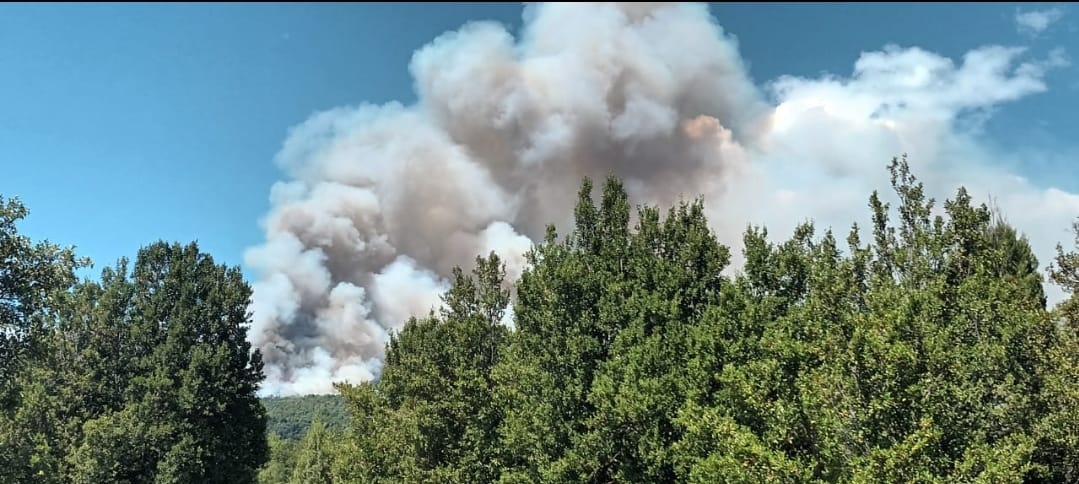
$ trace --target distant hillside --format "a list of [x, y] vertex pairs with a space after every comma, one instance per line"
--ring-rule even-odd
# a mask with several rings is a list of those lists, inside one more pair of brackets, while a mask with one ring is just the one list
[[269, 397], [260, 399], [267, 410], [268, 420], [267, 433], [275, 433], [283, 439], [292, 440], [298, 440], [302, 438], [315, 416], [320, 416], [330, 429], [343, 429], [347, 423], [347, 415], [343, 398], [339, 395], [309, 395], [297, 397]]

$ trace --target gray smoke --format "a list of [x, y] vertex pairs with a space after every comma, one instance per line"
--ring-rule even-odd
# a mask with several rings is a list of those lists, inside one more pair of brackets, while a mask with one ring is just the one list
[[888, 185], [883, 166], [892, 156], [906, 152], [934, 196], [945, 196], [961, 181], [976, 194], [993, 193], [1007, 213], [1036, 214], [1018, 221], [1044, 263], [1079, 208], [1079, 196], [1055, 188], [1043, 189], [1000, 169], [1011, 154], [991, 154], [978, 139], [980, 125], [996, 105], [1045, 91], [1044, 72], [1068, 64], [1061, 50], [1046, 60], [1017, 63], [1024, 50], [989, 46], [968, 53], [961, 64], [923, 50], [891, 46], [861, 55], [850, 77], [780, 78], [762, 91], [750, 81], [733, 40], [725, 35], [703, 4], [554, 4], [526, 6], [519, 40], [496, 23], [475, 22], [438, 38], [415, 54], [410, 65], [419, 103], [341, 108], [317, 114], [291, 131], [276, 160], [291, 179], [273, 186], [264, 244], [250, 249], [244, 259], [261, 276], [254, 285], [252, 343], [264, 353], [267, 377], [264, 394], [327, 393], [334, 381], [363, 381], [378, 377], [385, 339], [412, 315], [421, 316], [438, 307], [452, 267], [469, 268], [476, 255], [497, 251], [507, 262], [508, 279], [515, 280], [524, 268], [523, 254], [551, 223], [567, 228], [581, 177], [622, 176], [633, 202], [666, 205], [702, 194], [720, 240], [732, 246], [737, 267], [741, 233], [747, 222], [766, 224], [780, 238], [808, 215], [841, 232], [854, 220], [866, 225], [866, 195]]
[[507, 260], [509, 277], [514, 280], [524, 267], [522, 255], [550, 222], [565, 227], [582, 176], [601, 178], [611, 172], [623, 176], [634, 200], [664, 203], [720, 190], [746, 161], [736, 140], [756, 135], [754, 123], [765, 109], [734, 48], [703, 5], [565, 5], [526, 6], [523, 34], [519, 42], [499, 24], [478, 21], [441, 36], [415, 54], [410, 66], [419, 100], [416, 106], [364, 106], [322, 112], [292, 130], [276, 160], [292, 180], [272, 187], [272, 210], [265, 221], [266, 243], [247, 251], [245, 262], [262, 276], [254, 286], [252, 343], [264, 353], [267, 375], [264, 392], [279, 394], [328, 392], [332, 381], [376, 378], [385, 337], [413, 314], [422, 315], [439, 305], [446, 277], [456, 264], [468, 268], [475, 255], [495, 251]]

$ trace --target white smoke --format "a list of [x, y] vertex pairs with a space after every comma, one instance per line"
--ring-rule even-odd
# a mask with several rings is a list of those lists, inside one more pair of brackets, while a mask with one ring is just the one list
[[779, 237], [807, 216], [840, 230], [867, 217], [866, 198], [871, 189], [887, 187], [884, 163], [905, 151], [934, 195], [945, 195], [958, 184], [993, 193], [1006, 212], [1032, 217], [1012, 220], [1029, 234], [1043, 263], [1079, 208], [1079, 196], [1055, 189], [1041, 189], [1008, 174], [978, 142], [978, 123], [993, 106], [1045, 90], [1044, 72], [1067, 62], [1061, 51], [1047, 60], [1021, 62], [1022, 50], [992, 46], [969, 53], [958, 67], [949, 59], [922, 50], [893, 47], [861, 56], [851, 78], [782, 78], [761, 89], [751, 83], [733, 40], [727, 37], [703, 5], [557, 4], [527, 6], [520, 40], [494, 23], [474, 23], [438, 38], [415, 54], [410, 66], [419, 101], [415, 106], [387, 105], [336, 109], [320, 113], [292, 130], [276, 160], [292, 180], [273, 186], [264, 244], [248, 250], [245, 262], [261, 275], [254, 285], [252, 343], [264, 353], [267, 377], [264, 394], [326, 393], [337, 380], [361, 381], [378, 377], [385, 338], [411, 315], [422, 316], [436, 306], [454, 265], [469, 269], [476, 255], [496, 251], [506, 260], [508, 277], [515, 280], [524, 268], [523, 254], [551, 222], [566, 229], [581, 177], [622, 176], [633, 202], [666, 205], [703, 194], [719, 237], [737, 250], [746, 223], [764, 223]]

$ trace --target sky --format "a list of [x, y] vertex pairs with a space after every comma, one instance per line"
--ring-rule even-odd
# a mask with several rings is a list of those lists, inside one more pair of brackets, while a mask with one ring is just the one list
[[[242, 263], [243, 250], [263, 238], [257, 221], [269, 208], [268, 190], [282, 175], [272, 161], [288, 130], [315, 112], [341, 105], [416, 100], [407, 66], [412, 53], [432, 39], [471, 20], [497, 20], [516, 30], [521, 24], [520, 4], [249, 4], [3, 4], [0, 15], [0, 195], [20, 197], [32, 212], [20, 227], [28, 235], [75, 247], [101, 268], [157, 239], [197, 242], [216, 259], [234, 266]], [[1022, 45], [1036, 52], [1077, 45], [1079, 33], [1067, 6], [999, 4], [934, 5], [930, 4], [732, 4], [710, 6], [721, 27], [736, 38], [753, 80], [763, 83], [782, 75], [848, 74], [859, 53], [888, 45], [917, 46], [952, 58], [985, 44]], [[1072, 132], [1079, 106], [1079, 74], [1071, 67], [1048, 74], [1049, 91], [1000, 108], [987, 125], [987, 138], [997, 145], [1067, 152], [1075, 149]], [[1079, 169], [1066, 160], [1038, 158], [1017, 169], [1030, 178], [1069, 182]], [[1017, 12], [1062, 11], [1039, 35], [1017, 28]]]
[[262, 238], [257, 219], [267, 211], [269, 186], [282, 175], [272, 161], [289, 128], [316, 111], [361, 101], [380, 102], [413, 98], [406, 65], [413, 51], [437, 35], [478, 16], [520, 21], [518, 5], [462, 7], [444, 6], [237, 4], [4, 4], [0, 6], [0, 150], [0, 195], [20, 197], [32, 213], [19, 228], [30, 236], [77, 247], [79, 254], [91, 257], [98, 267], [135, 254], [139, 247], [157, 240], [198, 241], [201, 248], [228, 265], [241, 265], [243, 249]]
[[0, 195], [20, 197], [32, 212], [19, 229], [31, 237], [71, 246], [103, 267], [155, 240], [196, 241], [219, 262], [241, 266], [254, 291], [249, 338], [267, 359], [267, 393], [325, 393], [331, 381], [377, 379], [384, 338], [410, 316], [436, 307], [453, 265], [467, 265], [475, 253], [499, 252], [512, 280], [524, 269], [522, 254], [548, 223], [566, 223], [580, 176], [623, 176], [633, 202], [665, 205], [700, 194], [718, 239], [734, 248], [747, 224], [765, 224], [780, 239], [807, 217], [844, 235], [851, 222], [866, 223], [868, 193], [887, 189], [886, 161], [904, 152], [933, 197], [948, 196], [964, 184], [979, 203], [993, 197], [1011, 222], [1027, 235], [1044, 265], [1057, 241], [1070, 242], [1069, 223], [1079, 215], [1079, 144], [1072, 133], [1079, 106], [1079, 74], [1072, 62], [1079, 36], [1070, 4], [741, 4], [701, 6], [458, 4], [167, 4], [0, 4]]

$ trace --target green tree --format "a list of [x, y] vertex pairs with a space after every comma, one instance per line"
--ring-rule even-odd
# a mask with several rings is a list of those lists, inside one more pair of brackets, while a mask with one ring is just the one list
[[[387, 347], [383, 374], [378, 386], [378, 403], [387, 405], [391, 420], [405, 419], [415, 423], [415, 445], [408, 446], [409, 458], [420, 480], [435, 482], [492, 482], [497, 476], [497, 430], [500, 414], [494, 402], [491, 369], [499, 362], [508, 330], [500, 321], [509, 301], [509, 292], [503, 286], [504, 266], [496, 254], [491, 253], [487, 258], [476, 258], [476, 266], [469, 276], [459, 268], [454, 269], [453, 285], [444, 297], [445, 308], [440, 315], [410, 320], [398, 334], [392, 335]], [[367, 394], [345, 391], [346, 398], [370, 398]], [[379, 467], [375, 462], [368, 467]]]
[[266, 410], [268, 434], [277, 434], [280, 438], [288, 440], [300, 440], [306, 432], [315, 417], [321, 418], [324, 424], [331, 430], [341, 430], [347, 425], [347, 416], [345, 402], [341, 395], [331, 394], [327, 395], [311, 395], [280, 397], [263, 397], [261, 401]]
[[298, 443], [295, 453], [293, 470], [289, 484], [329, 484], [335, 482], [331, 470], [335, 453], [334, 444], [335, 439], [320, 418], [316, 418], [302, 440]]
[[264, 467], [259, 472], [257, 481], [261, 484], [280, 484], [287, 483], [292, 476], [295, 466], [296, 442], [279, 437], [271, 431], [268, 435], [269, 459]]
[[[720, 476], [729, 480], [820, 479], [827, 481], [890, 482], [1030, 478], [1036, 475], [1031, 434], [1044, 359], [1050, 336], [1040, 292], [1031, 290], [1029, 264], [1007, 264], [1009, 254], [1026, 254], [1023, 240], [1008, 228], [993, 227], [988, 208], [972, 206], [964, 190], [945, 203], [946, 217], [930, 218], [933, 204], [902, 159], [890, 165], [898, 200], [898, 225], [889, 225], [888, 208], [875, 193], [871, 199], [874, 243], [862, 248], [856, 228], [849, 238], [849, 256], [841, 256], [830, 233], [814, 242], [811, 225], [800, 227], [790, 241], [774, 249], [753, 231], [746, 235], [746, 273], [737, 282], [750, 296], [729, 319], [758, 321], [756, 328], [742, 328], [741, 346], [748, 349], [749, 359], [712, 359], [718, 381], [711, 407], [683, 409], [683, 419], [694, 439], [679, 443], [684, 450], [701, 452], [698, 435], [706, 435], [694, 415], [714, 415], [745, 454], [735, 461], [720, 448], [703, 455], [681, 455], [687, 462], [683, 476]], [[1006, 449], [1004, 460], [990, 449]], [[798, 476], [796, 469], [805, 469], [811, 474]]]
[[606, 181], [600, 205], [592, 203], [592, 184], [586, 179], [579, 194], [573, 232], [561, 241], [554, 229], [527, 256], [530, 265], [516, 286], [514, 331], [497, 324], [508, 298], [496, 260], [480, 259], [471, 278], [457, 270], [442, 315], [410, 320], [389, 342], [381, 382], [339, 386], [350, 413], [349, 428], [330, 469], [332, 479], [347, 482], [1073, 482], [1079, 475], [1079, 295], [1079, 254], [1060, 250], [1049, 276], [1073, 295], [1052, 312], [1047, 311], [1037, 261], [1025, 237], [960, 188], [935, 217], [935, 200], [928, 197], [903, 157], [889, 164], [896, 207], [872, 193], [867, 242], [857, 224], [850, 229], [844, 249], [829, 229], [818, 235], [812, 222], [800, 224], [787, 241], [772, 242], [766, 229], [751, 227], [743, 234], [745, 266], [739, 275], [722, 276], [730, 255], [709, 230], [701, 201], [679, 204], [662, 217], [658, 208], [642, 207], [632, 228], [627, 193], [616, 178]]
[[[1060, 243], [1056, 247], [1057, 255], [1049, 270], [1050, 279], [1068, 293], [1069, 297], [1056, 308], [1056, 317], [1065, 325], [1079, 331], [1079, 250], [1075, 250], [1066, 252]], [[1079, 218], [1072, 225], [1075, 247], [1079, 249]]]
[[1068, 297], [1054, 309], [1052, 316], [1056, 322], [1057, 338], [1054, 345], [1048, 353], [1048, 365], [1044, 372], [1044, 385], [1040, 401], [1045, 410], [1036, 426], [1037, 445], [1034, 458], [1044, 469], [1046, 482], [1074, 482], [1079, 480], [1079, 220], [1072, 227], [1075, 238], [1075, 249], [1065, 252], [1062, 245], [1057, 246], [1057, 255], [1049, 270], [1050, 279], [1066, 291]]
[[1040, 306], [1044, 308], [1047, 302], [1043, 285], [1044, 281], [1038, 270], [1038, 261], [1026, 237], [1015, 230], [1002, 216], [998, 215], [988, 229], [987, 242], [992, 250], [1000, 251], [996, 256], [1002, 263], [996, 267], [994, 274], [1001, 278], [1010, 278], [1012, 283], [1022, 286], [1026, 286], [1028, 294], [1024, 295], [1024, 299], [1038, 302]]
[[72, 251], [44, 243], [34, 244], [16, 231], [15, 223], [27, 214], [18, 200], [0, 200], [0, 402], [0, 481], [16, 482], [252, 482], [266, 457], [265, 415], [255, 393], [262, 376], [260, 355], [246, 342], [250, 290], [237, 270], [216, 265], [194, 245], [156, 243], [141, 250], [130, 274], [125, 261], [103, 271], [100, 280], [75, 284], [74, 269], [85, 262], [73, 258]]
[[609, 469], [590, 468], [594, 461], [572, 449], [588, 432], [595, 408], [588, 398], [597, 368], [607, 358], [618, 332], [628, 323], [625, 299], [632, 287], [622, 282], [623, 274], [635, 268], [627, 266], [625, 257], [630, 248], [628, 233], [629, 207], [625, 191], [618, 180], [611, 178], [605, 184], [600, 208], [594, 205], [591, 197], [592, 185], [587, 178], [583, 183], [575, 211], [577, 227], [565, 241], [558, 241], [554, 228], [549, 226], [547, 237], [528, 254], [529, 268], [518, 281], [515, 326], [505, 363], [495, 369], [499, 401], [504, 413], [499, 431], [505, 455], [502, 480], [508, 482], [588, 481], [602, 479]]
[[71, 248], [62, 248], [47, 242], [34, 243], [27, 237], [18, 233], [16, 224], [30, 213], [18, 199], [6, 199], [0, 195], [0, 401], [7, 410], [16, 406], [12, 392], [12, 382], [19, 368], [20, 360], [32, 347], [32, 338], [50, 323], [50, 317], [56, 298], [75, 283], [74, 270], [88, 262], [76, 259]]
[[417, 462], [424, 444], [419, 429], [418, 420], [410, 407], [392, 408], [377, 384], [367, 382], [356, 385], [340, 384], [336, 387], [345, 399], [349, 416], [349, 424], [345, 438], [339, 445], [340, 451], [333, 467], [334, 475], [344, 482], [384, 483], [407, 482], [424, 482], [429, 476], [421, 470]]
[[671, 209], [662, 223], [657, 209], [640, 208], [636, 230], [629, 234], [629, 248], [618, 265], [625, 269], [616, 275], [616, 284], [625, 288], [621, 317], [626, 318], [612, 340], [609, 358], [599, 363], [587, 399], [596, 411], [587, 422], [589, 429], [576, 444], [573, 454], [580, 459], [582, 468], [591, 471], [588, 478], [601, 482], [611, 479], [621, 482], [668, 482], [677, 480], [670, 447], [681, 438], [681, 429], [676, 425], [674, 412], [693, 392], [693, 381], [686, 376], [691, 338], [709, 307], [718, 303], [722, 287], [727, 282], [720, 274], [729, 261], [728, 250], [716, 241], [703, 214], [703, 203], [699, 200]]
[[35, 243], [17, 231], [17, 223], [28, 215], [28, 210], [16, 199], [6, 199], [0, 196], [0, 482], [48, 482], [59, 477], [62, 461], [63, 444], [53, 437], [65, 426], [71, 426], [66, 420], [72, 408], [58, 408], [58, 393], [64, 391], [66, 382], [55, 378], [56, 372], [41, 365], [41, 360], [51, 357], [48, 338], [58, 316], [58, 309], [66, 298], [66, 292], [75, 282], [74, 270], [89, 262], [75, 258], [72, 250], [44, 242]]
[[[107, 406], [83, 424], [84, 439], [70, 457], [76, 480], [129, 480], [133, 482], [252, 482], [267, 457], [264, 410], [254, 394], [262, 377], [260, 354], [252, 351], [244, 336], [248, 322], [247, 304], [251, 292], [237, 269], [217, 265], [195, 245], [156, 243], [141, 250], [129, 278], [122, 267], [102, 277], [107, 286], [100, 294], [131, 294], [114, 301], [103, 296], [94, 303], [106, 313], [107, 334], [115, 334], [120, 342], [116, 356], [125, 363], [118, 373], [103, 372], [92, 380], [117, 381], [123, 389], [123, 405], [110, 411]], [[116, 342], [103, 337], [96, 352], [105, 355]]]

